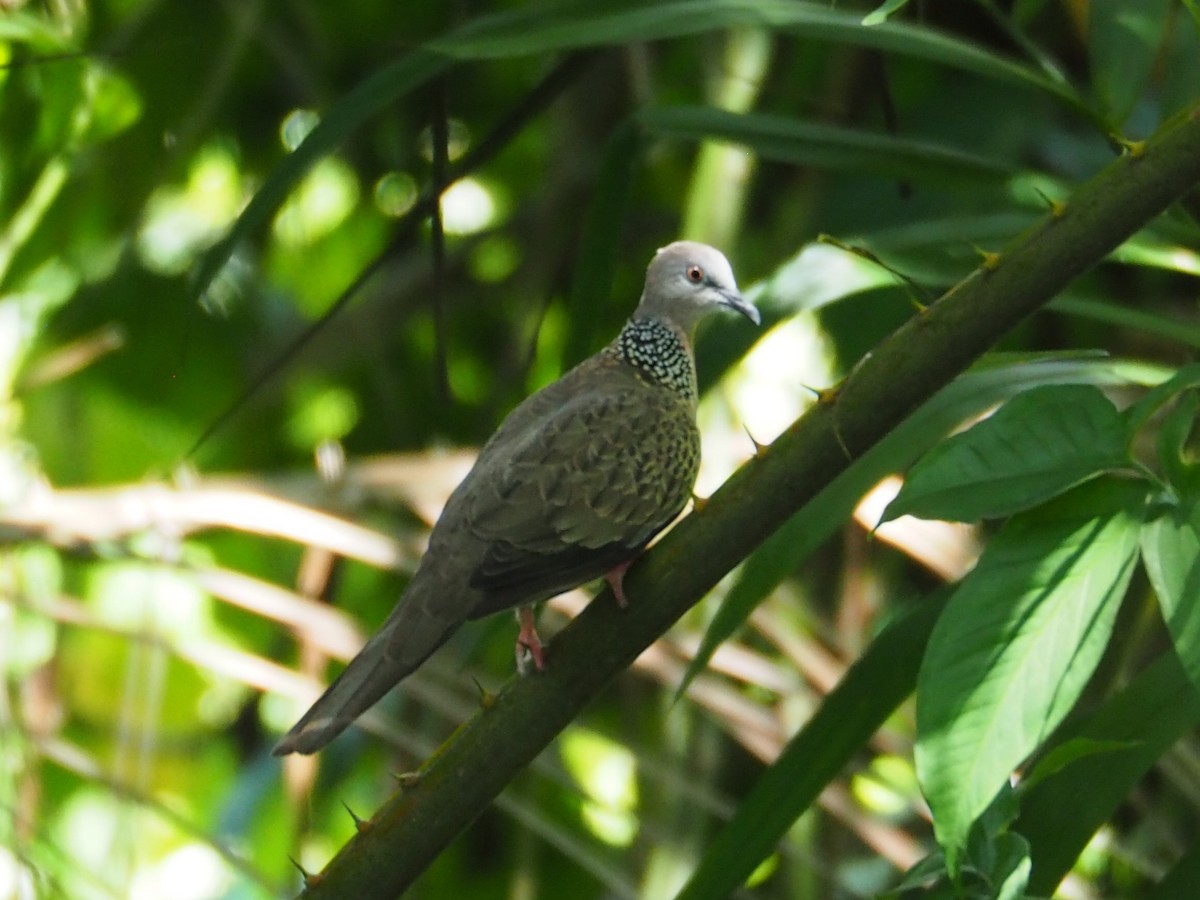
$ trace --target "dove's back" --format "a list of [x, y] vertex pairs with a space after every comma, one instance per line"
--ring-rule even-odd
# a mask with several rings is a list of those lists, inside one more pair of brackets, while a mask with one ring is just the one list
[[[486, 443], [470, 473], [451, 496], [430, 537], [428, 549], [396, 609], [344, 672], [275, 748], [275, 754], [314, 752], [324, 746], [446, 641], [463, 622], [505, 609], [537, 602], [594, 579], [636, 556], [651, 538], [675, 518], [689, 499], [699, 463], [700, 441], [695, 421], [696, 381], [689, 331], [699, 314], [691, 309], [673, 319], [670, 305], [649, 294], [661, 255], [677, 248], [681, 268], [688, 254], [729, 267], [717, 251], [698, 245], [671, 245], [652, 263], [639, 311], [612, 344], [517, 406]], [[723, 302], [756, 319], [753, 307], [744, 306], [728, 273]]]

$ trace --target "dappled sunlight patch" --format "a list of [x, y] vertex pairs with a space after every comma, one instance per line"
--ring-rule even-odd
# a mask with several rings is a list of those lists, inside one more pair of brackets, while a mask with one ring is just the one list
[[353, 210], [359, 199], [359, 185], [357, 175], [349, 165], [337, 157], [329, 156], [318, 162], [299, 184], [282, 206], [273, 223], [273, 234], [280, 243], [291, 248], [308, 246], [331, 233], [343, 223]]
[[562, 735], [560, 746], [564, 765], [585, 793], [580, 813], [585, 823], [596, 837], [614, 846], [627, 846], [633, 842], [638, 830], [637, 808], [636, 758], [627, 748], [594, 731], [573, 727]]
[[177, 275], [185, 271], [203, 250], [221, 234], [241, 209], [247, 187], [243, 180], [235, 150], [224, 141], [216, 141], [204, 147], [192, 161], [184, 186], [165, 185], [155, 190], [147, 204], [142, 226], [136, 238], [135, 245], [139, 258], [147, 268], [164, 275]]
[[498, 204], [493, 190], [475, 178], [462, 178], [446, 189], [441, 198], [441, 213], [446, 234], [459, 235], [472, 234], [483, 230], [494, 224], [498, 214]]
[[132, 900], [158, 900], [168, 896], [176, 900], [202, 900], [223, 895], [233, 884], [232, 873], [224, 861], [211, 847], [196, 843], [189, 843], [169, 853], [155, 864], [140, 868], [132, 877], [128, 897]]
[[329, 383], [321, 383], [311, 379], [303, 379], [294, 384], [289, 392], [290, 411], [287, 423], [287, 433], [294, 447], [308, 454], [323, 441], [342, 439], [352, 431], [361, 416], [360, 404], [354, 393], [345, 387]]
[[17, 900], [30, 900], [38, 896], [34, 875], [27, 861], [18, 858], [6, 846], [0, 845], [0, 896]]
[[754, 443], [769, 444], [817, 399], [811, 387], [826, 387], [833, 381], [835, 368], [834, 351], [814, 314], [801, 313], [782, 322], [764, 335], [723, 380], [719, 389], [708, 393], [701, 403], [699, 417], [705, 442], [697, 493], [705, 497], [714, 490], [743, 462], [754, 453]]
[[415, 205], [419, 196], [419, 189], [414, 178], [406, 172], [395, 171], [384, 174], [376, 182], [373, 189], [373, 196], [376, 208], [384, 215], [393, 218], [401, 217], [410, 211]]
[[319, 115], [312, 109], [297, 108], [288, 113], [280, 123], [280, 141], [289, 152], [296, 150], [320, 121]]
[[112, 853], [121, 829], [121, 812], [119, 804], [113, 795], [98, 788], [88, 786], [75, 791], [64, 804], [53, 828], [53, 837], [57, 844], [69, 852], [80, 870], [96, 872], [113, 872], [113, 877], [120, 877], [113, 869]]
[[856, 773], [851, 780], [851, 791], [858, 803], [871, 812], [893, 819], [908, 816], [920, 800], [920, 792], [914, 768], [910, 759], [888, 754], [875, 757], [864, 771]]

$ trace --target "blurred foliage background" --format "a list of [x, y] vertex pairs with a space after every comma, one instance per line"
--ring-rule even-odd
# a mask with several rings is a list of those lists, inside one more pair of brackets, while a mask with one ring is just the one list
[[[288, 857], [315, 871], [355, 832], [343, 804], [366, 816], [395, 788], [393, 773], [414, 769], [511, 672], [514, 623], [505, 615], [470, 626], [357, 729], [314, 760], [270, 758], [272, 743], [394, 604], [439, 507], [507, 409], [612, 337], [632, 308], [653, 249], [681, 236], [720, 245], [768, 319], [762, 332], [718, 321], [700, 337], [706, 495], [754, 448], [774, 437], [883, 336], [1134, 141], [1200, 96], [1197, 7], [1177, 0], [930, 0], [907, 3], [676, 2], [654, 5], [443, 4], [10, 0], [0, 4], [0, 645], [0, 897], [277, 897], [300, 883]], [[747, 788], [889, 618], [971, 567], [985, 530], [902, 520], [870, 537], [889, 489], [885, 484], [816, 548], [773, 549], [772, 577], [736, 572], [576, 722], [428, 871], [411, 897], [672, 897]], [[905, 704], [821, 796], [744, 888], [746, 897], [865, 897], [885, 891], [934, 846], [912, 767], [913, 714]], [[1003, 344], [1007, 351], [1107, 351], [1116, 397], [1138, 378], [1113, 375], [1178, 365], [1198, 343], [1196, 226], [1170, 219], [1141, 234]], [[1172, 747], [1099, 832], [1058, 891], [1069, 897], [1141, 897], [1196, 837], [1200, 741], [1194, 732]], [[679, 702], [673, 700], [727, 591], [755, 601], [731, 639], [705, 650]], [[1162, 637], [1134, 612], [1125, 665]], [[549, 633], [587, 600], [579, 591], [542, 612]], [[448, 181], [434, 229], [431, 197]]]

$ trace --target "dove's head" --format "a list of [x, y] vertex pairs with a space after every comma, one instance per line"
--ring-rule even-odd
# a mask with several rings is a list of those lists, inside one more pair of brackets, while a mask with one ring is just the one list
[[727, 308], [737, 311], [756, 324], [760, 324], [759, 311], [740, 295], [729, 262], [721, 252], [710, 246], [696, 242], [678, 241], [660, 249], [649, 265], [644, 290], [634, 318], [652, 317], [665, 319], [689, 334], [700, 319], [716, 309]]

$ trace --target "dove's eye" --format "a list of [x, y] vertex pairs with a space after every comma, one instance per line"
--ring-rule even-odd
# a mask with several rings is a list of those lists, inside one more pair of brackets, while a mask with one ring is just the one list
[[699, 265], [690, 265], [686, 271], [686, 276], [689, 281], [694, 284], [701, 284], [704, 280], [704, 271]]

